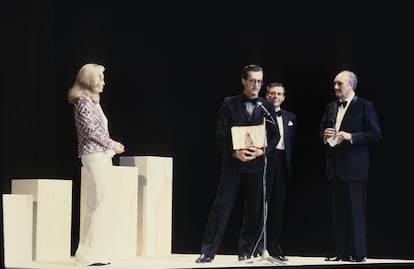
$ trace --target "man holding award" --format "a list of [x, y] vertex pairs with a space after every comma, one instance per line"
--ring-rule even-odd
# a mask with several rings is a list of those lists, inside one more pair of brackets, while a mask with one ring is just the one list
[[201, 247], [201, 254], [195, 262], [200, 263], [211, 262], [218, 251], [230, 216], [239, 191], [243, 194], [244, 214], [238, 244], [238, 261], [248, 260], [252, 257], [256, 244], [260, 238], [261, 229], [263, 225], [262, 213], [263, 209], [263, 180], [265, 165], [266, 147], [275, 147], [280, 137], [277, 125], [274, 120], [276, 115], [272, 104], [264, 98], [258, 96], [263, 83], [263, 69], [257, 65], [248, 65], [241, 71], [241, 82], [243, 86], [243, 93], [234, 96], [226, 97], [221, 106], [216, 127], [216, 138], [223, 152], [222, 161], [222, 170], [215, 200], [209, 214]]

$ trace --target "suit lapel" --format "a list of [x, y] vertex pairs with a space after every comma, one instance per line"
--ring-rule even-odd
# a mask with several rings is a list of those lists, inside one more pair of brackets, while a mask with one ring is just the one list
[[282, 113], [282, 117], [283, 129], [284, 133], [283, 138], [285, 142], [286, 145], [286, 138], [288, 137], [287, 133], [288, 129], [288, 119], [286, 113], [282, 110], [281, 109]]
[[348, 106], [348, 107], [343, 117], [340, 128], [339, 128], [341, 131], [341, 126], [342, 128], [344, 122], [346, 122], [349, 116], [347, 116], [353, 113], [353, 109], [355, 105], [355, 103], [357, 100], [357, 96], [354, 96], [349, 105]]

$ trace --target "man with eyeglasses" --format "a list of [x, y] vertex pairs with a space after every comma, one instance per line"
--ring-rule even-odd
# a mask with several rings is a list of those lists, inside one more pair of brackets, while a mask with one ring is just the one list
[[[239, 190], [243, 196], [244, 215], [239, 236], [238, 249], [238, 261], [248, 261], [252, 256], [260, 236], [260, 231], [263, 224], [262, 214], [263, 208], [263, 182], [266, 148], [248, 147], [234, 151], [231, 133], [231, 128], [237, 126], [255, 126], [263, 124], [265, 117], [275, 119], [276, 114], [271, 103], [264, 98], [258, 96], [263, 83], [263, 69], [257, 65], [248, 65], [241, 71], [241, 82], [243, 86], [243, 93], [234, 96], [226, 97], [221, 106], [216, 126], [216, 138], [223, 152], [222, 159], [222, 170], [214, 204], [210, 210], [201, 247], [201, 255], [196, 259], [196, 263], [212, 262], [219, 248]], [[266, 132], [266, 141], [269, 148], [274, 148], [279, 140], [279, 132], [276, 124], [268, 119], [265, 124]], [[264, 111], [268, 111], [269, 115], [265, 115]]]

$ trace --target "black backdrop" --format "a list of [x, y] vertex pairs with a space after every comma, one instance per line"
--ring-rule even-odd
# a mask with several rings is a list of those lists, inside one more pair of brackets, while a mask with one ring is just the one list
[[[76, 247], [79, 228], [79, 177], [80, 163], [76, 155], [76, 135], [73, 122], [72, 107], [65, 97], [81, 65], [90, 61], [106, 66], [106, 84], [101, 103], [109, 119], [111, 135], [126, 145], [125, 155], [138, 156], [142, 155], [171, 156], [174, 161], [173, 196], [173, 253], [198, 253], [209, 208], [212, 204], [220, 171], [221, 153], [215, 141], [214, 132], [218, 109], [225, 96], [242, 92], [239, 75], [244, 65], [253, 63], [263, 66], [265, 82], [282, 81], [289, 91], [283, 107], [297, 114], [298, 126], [295, 161], [296, 173], [288, 188], [285, 224], [285, 250], [287, 255], [323, 255], [331, 248], [329, 205], [323, 171], [321, 149], [317, 142], [318, 125], [326, 103], [334, 99], [332, 81], [335, 74], [342, 69], [352, 69], [360, 78], [357, 94], [372, 100], [376, 104], [385, 139], [375, 147], [372, 175], [368, 192], [368, 232], [369, 256], [413, 258], [411, 243], [414, 238], [412, 216], [412, 140], [409, 132], [412, 109], [409, 103], [413, 96], [412, 77], [413, 43], [410, 36], [409, 9], [397, 4], [368, 6], [334, 4], [294, 3], [290, 6], [276, 2], [269, 6], [248, 4], [226, 9], [219, 5], [198, 3], [182, 6], [177, 4], [136, 7], [122, 3], [90, 2], [78, 3], [70, 1], [63, 3], [29, 1], [25, 3], [7, 3], [1, 10], [2, 39], [1, 120], [1, 193], [10, 193], [11, 178], [58, 178], [73, 180], [73, 211], [72, 252]], [[221, 247], [220, 253], [235, 253], [241, 215], [241, 206], [237, 204]]]

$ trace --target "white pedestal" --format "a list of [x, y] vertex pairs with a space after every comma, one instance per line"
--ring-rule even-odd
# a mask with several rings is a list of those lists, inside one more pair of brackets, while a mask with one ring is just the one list
[[[138, 174], [138, 167], [129, 167], [113, 166], [111, 174], [111, 186], [113, 202], [113, 208], [110, 215], [106, 224], [112, 226], [112, 234], [110, 235], [113, 240], [112, 248], [110, 252], [112, 256], [111, 259], [127, 259], [136, 257], [137, 245], [136, 237], [137, 239], [137, 207], [138, 184], [137, 180]], [[80, 224], [80, 237], [82, 237], [83, 231], [83, 220], [86, 209], [87, 189], [87, 184], [88, 172], [83, 166], [81, 169], [81, 191]]]
[[72, 181], [59, 179], [14, 179], [12, 182], [12, 194], [31, 194], [33, 197], [33, 260], [46, 261], [55, 261], [66, 260], [71, 257], [71, 220], [72, 198]]
[[33, 216], [33, 195], [3, 194], [2, 198], [3, 200], [3, 219], [4, 245], [4, 264], [8, 267], [14, 264], [23, 263], [30, 263], [32, 260]]
[[142, 156], [120, 156], [120, 165], [127, 166], [137, 166], [139, 171], [138, 184], [139, 201], [138, 199], [138, 237], [137, 256], [163, 256], [171, 254], [172, 232], [172, 182], [173, 178], [172, 157]]

